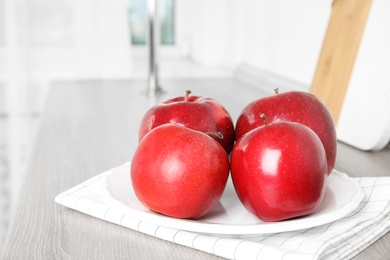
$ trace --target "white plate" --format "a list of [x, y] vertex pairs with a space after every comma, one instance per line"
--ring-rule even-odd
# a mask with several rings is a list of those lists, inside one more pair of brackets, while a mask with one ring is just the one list
[[159, 225], [193, 232], [223, 235], [250, 235], [274, 233], [290, 231], [308, 228], [328, 223], [344, 217], [357, 209], [364, 196], [363, 191], [357, 182], [356, 182], [343, 173], [337, 171], [333, 171], [327, 181], [327, 188], [323, 202], [313, 214], [304, 217], [288, 220], [276, 222], [264, 222], [254, 216], [245, 209], [239, 200], [235, 192], [230, 177], [220, 202], [205, 216], [197, 220], [178, 219], [169, 217], [152, 212], [141, 204], [135, 195], [131, 184], [130, 175], [130, 162], [112, 170], [112, 173], [106, 175], [107, 192], [104, 197], [105, 202], [114, 207], [119, 207], [121, 211], [126, 211], [127, 214], [145, 221]]

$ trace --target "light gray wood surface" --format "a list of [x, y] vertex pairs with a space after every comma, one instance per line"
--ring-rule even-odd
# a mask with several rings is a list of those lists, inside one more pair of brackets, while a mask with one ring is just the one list
[[[54, 84], [50, 93], [40, 129], [33, 147], [22, 189], [4, 246], [2, 259], [192, 259], [219, 259], [212, 255], [168, 242], [88, 216], [55, 204], [54, 197], [64, 191], [97, 174], [130, 160], [137, 146], [138, 126], [142, 116], [149, 107], [171, 97], [182, 95], [186, 89], [191, 89], [194, 95], [210, 96], [216, 98], [228, 108], [234, 120], [248, 102], [265, 95], [273, 89], [264, 91], [231, 79], [196, 79], [192, 80], [168, 80], [162, 81], [166, 94], [156, 98], [147, 97], [141, 93], [145, 86], [145, 81], [95, 81], [61, 82]], [[335, 168], [352, 176], [390, 176], [390, 149], [375, 153], [359, 151], [340, 142]], [[358, 255], [355, 259], [390, 259], [390, 235], [389, 233]]]

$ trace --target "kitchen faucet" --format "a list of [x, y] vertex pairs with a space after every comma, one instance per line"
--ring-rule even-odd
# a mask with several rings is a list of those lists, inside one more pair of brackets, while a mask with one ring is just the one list
[[147, 0], [148, 22], [147, 30], [148, 34], [147, 40], [148, 38], [148, 67], [149, 65], [148, 72], [148, 84], [146, 94], [150, 96], [161, 94], [163, 91], [159, 83], [158, 72], [158, 53], [159, 35], [160, 27], [159, 29], [158, 9], [157, 0]]

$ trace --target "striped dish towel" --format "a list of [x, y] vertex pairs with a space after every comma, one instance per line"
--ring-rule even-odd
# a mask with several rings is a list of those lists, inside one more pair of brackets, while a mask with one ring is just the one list
[[112, 203], [112, 200], [107, 200], [107, 178], [113, 174], [113, 170], [120, 169], [129, 175], [129, 163], [98, 175], [58, 195], [54, 200], [59, 204], [100, 219], [110, 222], [165, 240], [229, 259], [243, 259], [247, 260], [256, 259], [300, 260], [323, 259], [350, 259], [389, 231], [390, 227], [390, 177], [368, 178], [352, 178], [358, 182], [364, 191], [364, 198], [357, 209], [344, 218], [329, 223], [314, 227], [286, 232], [245, 236], [216, 235], [192, 232], [153, 223], [138, 218], [129, 213], [124, 205], [120, 203]]

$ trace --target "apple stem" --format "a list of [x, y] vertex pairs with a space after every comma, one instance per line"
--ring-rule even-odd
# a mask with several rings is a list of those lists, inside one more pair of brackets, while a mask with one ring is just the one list
[[268, 121], [265, 115], [263, 114], [265, 113], [261, 113], [260, 116], [263, 120], [265, 125], [268, 125]]
[[209, 131], [210, 132], [206, 132], [206, 134], [211, 135], [213, 135], [220, 139], [223, 139], [224, 137], [222, 133], [221, 132]]
[[185, 102], [188, 102], [189, 94], [190, 96], [191, 92], [190, 90], [186, 90], [185, 96], [184, 99]]
[[279, 94], [279, 88], [275, 88], [274, 91], [275, 94]]

